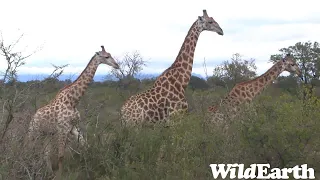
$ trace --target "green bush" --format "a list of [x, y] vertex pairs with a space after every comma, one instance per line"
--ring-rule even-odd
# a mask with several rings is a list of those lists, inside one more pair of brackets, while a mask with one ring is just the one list
[[[122, 127], [119, 120], [119, 110], [124, 101], [130, 94], [120, 92], [116, 87], [100, 85], [89, 89], [81, 101], [79, 107], [82, 117], [82, 126], [86, 131], [86, 136], [91, 147], [85, 148], [78, 147], [77, 143], [73, 142], [68, 146], [74, 150], [68, 150], [64, 164], [64, 170], [63, 175], [65, 179], [147, 179], [200, 179], [212, 179], [210, 164], [215, 163], [243, 163], [247, 165], [254, 163], [269, 163], [274, 167], [289, 167], [299, 164], [307, 163], [310, 167], [320, 170], [320, 136], [319, 132], [320, 126], [320, 103], [318, 97], [313, 96], [306, 101], [301, 101], [299, 97], [286, 91], [281, 92], [280, 95], [274, 95], [274, 90], [269, 90], [254, 100], [253, 104], [243, 112], [239, 118], [232, 122], [230, 130], [225, 134], [217, 126], [206, 124], [206, 111], [208, 106], [218, 102], [226, 93], [226, 89], [186, 91], [191, 109], [190, 113], [172, 118], [173, 123], [167, 128], [160, 125], [155, 127], [141, 128], [142, 127], [130, 128]], [[6, 146], [1, 147], [0, 162], [0, 179], [6, 179], [14, 177], [18, 179], [28, 179], [27, 168], [31, 173], [30, 166], [24, 166], [28, 160], [23, 161], [19, 157], [22, 147], [18, 140], [7, 137]], [[41, 106], [49, 101], [47, 96], [37, 97], [37, 106]], [[22, 116], [21, 122], [24, 122], [26, 130], [30, 118], [17, 112], [16, 117]], [[44, 173], [35, 175], [39, 179], [48, 177], [45, 172], [43, 165], [39, 171]], [[25, 131], [18, 131], [17, 136], [23, 137]], [[33, 106], [27, 111], [34, 112]]]

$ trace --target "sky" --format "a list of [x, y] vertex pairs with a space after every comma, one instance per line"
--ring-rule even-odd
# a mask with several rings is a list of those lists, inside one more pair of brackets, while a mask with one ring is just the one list
[[[320, 15], [316, 0], [293, 1], [285, 0], [278, 1], [272, 0], [244, 0], [240, 1], [234, 0], [169, 0], [154, 1], [148, 0], [119, 0], [115, 1], [107, 0], [102, 1], [94, 0], [86, 1], [80, 0], [76, 1], [70, 0], [66, 1], [58, 0], [53, 1], [17, 0], [5, 0], [1, 2], [0, 19], [0, 28], [5, 44], [11, 43], [23, 33], [24, 37], [14, 50], [27, 54], [39, 50], [26, 61], [26, 65], [19, 69], [19, 74], [43, 74], [50, 73], [53, 69], [52, 64], [59, 65], [70, 64], [65, 70], [65, 74], [80, 74], [90, 60], [94, 53], [101, 50], [100, 46], [104, 45], [106, 49], [115, 58], [121, 59], [125, 53], [138, 51], [147, 63], [142, 72], [147, 74], [152, 73], [160, 73], [171, 65], [178, 53], [189, 29], [198, 16], [202, 16], [202, 10], [206, 8], [208, 15], [216, 20], [224, 31], [224, 36], [220, 36], [216, 33], [204, 31], [201, 34], [196, 47], [194, 59], [193, 73], [204, 75], [203, 61], [206, 59], [208, 75], [212, 74], [213, 69], [223, 61], [231, 58], [232, 54], [239, 53], [245, 58], [256, 58], [257, 71], [260, 75], [273, 65], [269, 61], [270, 55], [279, 53], [278, 49], [292, 45], [298, 42], [319, 41], [320, 25]], [[112, 68], [106, 65], [100, 65], [96, 74], [108, 74]], [[2, 57], [0, 61], [0, 70], [4, 69], [5, 61]]]

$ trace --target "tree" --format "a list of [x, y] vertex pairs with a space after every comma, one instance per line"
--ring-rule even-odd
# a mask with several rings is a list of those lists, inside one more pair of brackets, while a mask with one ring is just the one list
[[123, 60], [116, 59], [116, 62], [119, 64], [120, 68], [118, 69], [112, 69], [111, 73], [118, 81], [119, 87], [125, 89], [135, 88], [139, 86], [140, 82], [140, 80], [133, 77], [143, 70], [143, 68], [146, 64], [146, 62], [142, 57], [139, 52], [136, 51], [132, 53], [126, 53], [122, 59]]
[[204, 90], [209, 88], [209, 86], [205, 80], [199, 77], [195, 76], [191, 76], [189, 84], [189, 86], [193, 91], [197, 89], [201, 89]]
[[145, 62], [139, 52], [136, 51], [131, 54], [127, 53], [126, 53], [121, 61], [118, 59], [116, 59], [116, 62], [119, 64], [120, 68], [118, 69], [112, 69], [111, 73], [112, 73], [113, 76], [120, 80], [122, 79], [131, 78], [132, 78], [142, 70], [143, 70], [143, 66], [145, 66], [146, 60]]
[[2, 108], [3, 114], [0, 124], [4, 123], [4, 127], [2, 130], [2, 134], [0, 138], [0, 142], [1, 142], [8, 128], [14, 117], [14, 113], [27, 101], [28, 97], [28, 91], [30, 87], [23, 89], [22, 90], [18, 88], [17, 80], [17, 76], [18, 68], [25, 64], [25, 60], [35, 53], [37, 50], [29, 54], [25, 55], [20, 51], [16, 51], [15, 48], [25, 34], [20, 35], [13, 43], [6, 44], [4, 40], [1, 31], [0, 33], [0, 55], [5, 59], [6, 65], [4, 72], [1, 72], [0, 77], [2, 83], [0, 83], [0, 104]]
[[63, 74], [64, 71], [65, 70], [63, 69], [70, 65], [68, 64], [62, 65], [60, 66], [52, 64], [51, 64], [54, 68], [53, 72], [41, 82], [41, 86], [42, 93], [40, 92], [38, 92], [39, 94], [46, 93], [51, 93], [56, 91], [60, 89], [63, 85], [72, 83], [72, 81], [71, 80], [67, 81], [67, 83], [60, 82], [58, 78]]
[[2, 33], [0, 33], [1, 37], [0, 42], [0, 55], [4, 57], [7, 64], [7, 66], [4, 72], [1, 73], [2, 78], [2, 82], [6, 83], [14, 80], [17, 79], [17, 69], [25, 64], [25, 60], [33, 54], [36, 52], [31, 53], [27, 55], [23, 55], [22, 52], [14, 51], [15, 46], [18, 44], [24, 35], [25, 34], [20, 35], [20, 37], [14, 42], [8, 45], [5, 44], [2, 35]]
[[280, 54], [271, 55], [270, 61], [275, 62], [279, 60], [284, 54], [288, 54], [289, 53], [293, 56], [302, 72], [302, 76], [301, 80], [304, 85], [305, 89], [303, 93], [303, 98], [305, 99], [307, 95], [307, 94], [312, 93], [315, 86], [319, 80], [320, 74], [320, 50], [319, 43], [317, 42], [313, 42], [313, 43], [309, 41], [310, 42], [303, 42], [305, 43], [299, 42], [295, 44], [295, 45], [280, 49]]
[[255, 64], [255, 59], [250, 58], [252, 59], [247, 60], [243, 59], [241, 55], [238, 53], [232, 54], [231, 61], [228, 60], [223, 62], [220, 66], [216, 67], [213, 71], [213, 76], [210, 78], [215, 82], [221, 85], [223, 81], [225, 86], [226, 85], [232, 87], [237, 83], [251, 79], [255, 77], [256, 75], [256, 70], [257, 68]]
[[297, 94], [298, 91], [297, 90], [299, 85], [298, 84], [296, 77], [295, 77], [291, 75], [287, 76], [281, 76], [277, 78], [277, 82], [274, 85], [274, 86], [282, 89], [292, 94]]
[[[18, 83], [18, 69], [26, 63], [25, 60], [34, 54], [42, 48], [39, 48], [30, 53], [26, 54], [22, 52], [15, 49], [15, 47], [20, 41], [25, 34], [20, 35], [18, 39], [12, 43], [6, 44], [0, 31], [1, 38], [0, 41], [0, 57], [2, 56], [6, 63], [6, 66], [4, 72], [0, 72], [0, 105], [2, 108], [2, 112], [3, 116], [0, 120], [0, 125], [3, 125], [2, 132], [0, 139], [0, 145], [7, 131], [10, 124], [14, 119], [15, 113], [22, 109], [31, 96], [31, 88], [37, 86], [41, 86], [39, 81], [34, 81], [33, 83], [29, 83], [26, 87], [21, 86], [21, 83]], [[52, 77], [56, 78], [62, 74], [63, 70], [67, 65], [59, 66], [52, 65], [56, 68], [49, 77], [49, 79]]]

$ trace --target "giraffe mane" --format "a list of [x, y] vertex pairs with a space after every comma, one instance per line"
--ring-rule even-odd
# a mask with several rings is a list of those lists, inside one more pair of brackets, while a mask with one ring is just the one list
[[274, 64], [273, 65], [273, 66], [266, 71], [266, 72], [261, 75], [257, 77], [255, 77], [255, 78], [250, 80], [237, 83], [235, 86], [240, 85], [250, 84], [251, 83], [255, 81], [259, 78], [266, 75], [267, 74], [272, 71], [273, 71], [273, 67], [276, 66], [280, 61], [281, 63], [281, 60], [279, 61]]

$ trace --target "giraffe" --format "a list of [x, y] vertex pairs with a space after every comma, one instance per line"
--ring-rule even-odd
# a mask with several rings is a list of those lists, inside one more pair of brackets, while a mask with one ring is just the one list
[[[222, 99], [219, 105], [215, 106], [211, 106], [207, 109], [212, 115], [212, 121], [219, 124], [224, 123], [224, 119], [233, 119], [239, 110], [239, 106], [242, 104], [248, 104], [265, 89], [283, 72], [286, 71], [291, 73], [295, 73], [301, 77], [301, 72], [298, 66], [289, 53], [283, 59], [278, 61], [268, 70], [260, 76], [254, 79], [236, 84], [233, 88], [224, 99]], [[228, 117], [230, 118], [225, 118]]]
[[[56, 174], [57, 179], [60, 179], [62, 171], [62, 163], [64, 155], [65, 147], [68, 135], [71, 134], [72, 137], [78, 137], [81, 144], [83, 145], [85, 141], [82, 135], [81, 131], [79, 131], [78, 124], [80, 120], [80, 114], [76, 107], [80, 99], [84, 94], [89, 85], [92, 81], [94, 76], [97, 69], [100, 64], [106, 64], [114, 68], [119, 69], [119, 66], [113, 58], [110, 53], [106, 52], [104, 46], [101, 45], [102, 51], [96, 52], [89, 62], [87, 66], [76, 80], [72, 83], [66, 86], [59, 91], [55, 97], [46, 105], [38, 109], [30, 122], [28, 132], [28, 140], [34, 140], [36, 132], [43, 134], [47, 136], [54, 134], [57, 141], [58, 149], [58, 170]], [[51, 163], [48, 156], [50, 152], [50, 144], [45, 152], [46, 153], [45, 158], [49, 170], [53, 173]]]
[[177, 56], [173, 64], [160, 75], [156, 80], [153, 86], [149, 89], [143, 92], [130, 97], [123, 105], [120, 112], [122, 123], [129, 125], [129, 124], [133, 125], [142, 123], [153, 124], [159, 122], [166, 122], [169, 116], [178, 112], [182, 112], [188, 110], [188, 104], [185, 97], [185, 90], [190, 80], [193, 63], [194, 53], [199, 36], [202, 31], [210, 31], [215, 32], [220, 35], [223, 35], [223, 31], [217, 22], [213, 18], [208, 16], [207, 11], [203, 9], [203, 16], [198, 16], [197, 20], [192, 24]]

